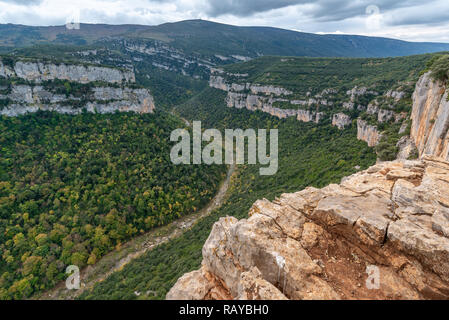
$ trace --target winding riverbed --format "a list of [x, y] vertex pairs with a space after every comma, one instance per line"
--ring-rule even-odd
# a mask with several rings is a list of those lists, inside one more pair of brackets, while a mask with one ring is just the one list
[[196, 213], [181, 218], [171, 223], [166, 226], [154, 229], [123, 244], [115, 250], [109, 253], [99, 260], [95, 265], [84, 268], [81, 272], [81, 288], [78, 290], [66, 290], [65, 281], [63, 281], [54, 288], [35, 297], [33, 299], [54, 300], [61, 299], [68, 300], [75, 299], [87, 289], [92, 288], [95, 284], [104, 280], [115, 272], [119, 271], [126, 265], [133, 260], [141, 256], [145, 253], [166, 242], [178, 237], [191, 228], [199, 220], [207, 216], [213, 211], [219, 208], [223, 204], [230, 182], [233, 173], [236, 165], [229, 165], [226, 178], [221, 185], [215, 197], [210, 201], [208, 205]]

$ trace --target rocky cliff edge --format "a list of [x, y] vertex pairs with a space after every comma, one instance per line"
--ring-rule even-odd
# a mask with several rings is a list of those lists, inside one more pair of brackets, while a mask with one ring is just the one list
[[274, 201], [260, 200], [253, 205], [247, 219], [239, 220], [232, 217], [221, 218], [214, 226], [202, 250], [203, 260], [201, 269], [182, 276], [167, 295], [167, 299], [438, 299], [449, 299], [449, 163], [439, 158], [426, 157], [416, 161], [399, 161], [382, 163], [343, 179], [340, 185], [333, 184], [321, 189], [310, 187], [294, 194], [284, 194]]
[[[19, 60], [5, 65], [0, 58], [0, 79], [4, 85], [0, 86], [0, 115], [13, 116], [36, 112], [40, 110], [51, 111], [68, 114], [78, 114], [84, 111], [96, 113], [112, 113], [116, 111], [124, 112], [153, 113], [155, 108], [154, 98], [148, 89], [128, 86], [136, 81], [134, 71], [100, 66], [58, 63], [47, 63], [40, 61], [25, 61]], [[55, 88], [59, 85], [54, 80], [64, 80], [81, 84], [94, 83], [89, 86], [84, 86], [84, 90], [80, 90], [75, 94], [65, 86], [66, 94]]]

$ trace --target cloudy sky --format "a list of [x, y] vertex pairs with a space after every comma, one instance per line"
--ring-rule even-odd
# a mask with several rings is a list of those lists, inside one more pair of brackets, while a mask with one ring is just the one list
[[13, 23], [31, 25], [64, 25], [69, 17], [79, 15], [81, 22], [90, 23], [129, 24], [143, 24], [152, 25], [189, 19], [205, 19], [218, 22], [239, 25], [272, 26], [306, 32], [321, 33], [354, 34], [389, 37], [412, 41], [428, 41], [449, 42], [449, 0], [443, 0], [308, 0], [71, 0], [0, 0], [0, 23]]

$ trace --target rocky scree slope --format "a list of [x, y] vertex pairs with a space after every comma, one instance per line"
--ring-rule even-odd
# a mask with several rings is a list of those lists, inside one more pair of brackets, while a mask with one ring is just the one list
[[75, 114], [80, 113], [84, 109], [89, 112], [108, 113], [119, 111], [132, 111], [142, 113], [152, 113], [155, 107], [153, 97], [147, 89], [135, 87], [135, 76], [133, 71], [100, 66], [63, 63], [54, 63], [25, 59], [8, 59], [2, 58], [0, 62], [0, 115], [13, 116], [41, 110], [56, 111], [62, 113]]
[[[425, 157], [421, 160], [385, 162], [343, 179], [340, 185], [333, 184], [321, 189], [310, 187], [294, 194], [284, 194], [272, 202], [265, 200], [257, 201], [250, 210], [248, 219], [238, 220], [232, 217], [221, 218], [213, 227], [212, 231], [203, 248], [203, 260], [201, 269], [187, 274], [180, 278], [167, 295], [167, 299], [436, 299], [449, 299], [449, 162], [435, 158]], [[369, 271], [378, 268], [380, 278], [377, 287], [369, 286]]]

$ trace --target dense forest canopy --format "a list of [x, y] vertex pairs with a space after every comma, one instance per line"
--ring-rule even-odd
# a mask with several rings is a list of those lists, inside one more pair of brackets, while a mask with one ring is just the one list
[[428, 67], [431, 71], [432, 72], [432, 76], [437, 80], [441, 81], [446, 82], [449, 80], [449, 54], [446, 54], [442, 55], [435, 55], [432, 59], [432, 60], [428, 62]]
[[295, 57], [262, 57], [248, 62], [235, 64], [224, 67], [224, 70], [232, 74], [248, 74], [248, 77], [237, 77], [229, 79], [236, 82], [247, 82], [279, 86], [291, 90], [296, 94], [306, 96], [307, 91], [313, 95], [319, 94], [325, 89], [333, 88], [339, 91], [345, 92], [357, 86], [371, 87], [380, 93], [393, 88], [399, 84], [417, 80], [420, 72], [431, 58], [432, 54], [405, 57], [391, 58], [317, 58]]
[[85, 113], [75, 116], [44, 112], [14, 118], [0, 117], [0, 255], [0, 298], [25, 298], [38, 291], [51, 287], [65, 277], [65, 267], [72, 264], [81, 267], [93, 264], [106, 253], [130, 238], [197, 210], [210, 200], [217, 190], [226, 170], [225, 166], [174, 166], [170, 160], [170, 134], [173, 129], [185, 126], [182, 121], [165, 113], [139, 115], [131, 113], [120, 113], [105, 115]]

